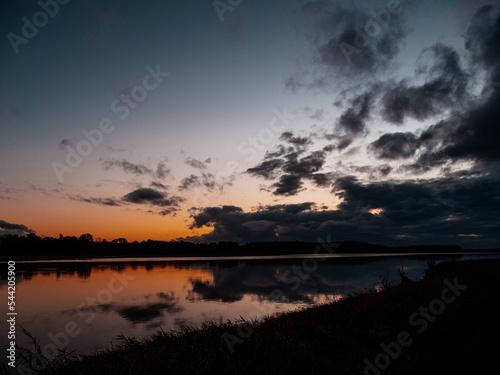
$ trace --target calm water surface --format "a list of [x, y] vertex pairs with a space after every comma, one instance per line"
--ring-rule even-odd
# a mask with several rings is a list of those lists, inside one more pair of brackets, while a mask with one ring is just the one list
[[[17, 345], [23, 345], [29, 341], [20, 331], [21, 325], [39, 339], [49, 355], [52, 343], [68, 341], [68, 349], [86, 353], [116, 342], [115, 337], [122, 332], [125, 336], [146, 337], [160, 329], [177, 329], [184, 325], [195, 326], [206, 320], [221, 321], [262, 317], [338, 299], [350, 292], [357, 292], [376, 287], [381, 275], [398, 282], [398, 267], [403, 267], [410, 278], [421, 278], [430, 258], [438, 262], [449, 259], [466, 259], [493, 256], [489, 255], [463, 255], [413, 256], [408, 254], [395, 256], [364, 256], [332, 258], [314, 261], [309, 258], [302, 259], [243, 257], [228, 259], [219, 258], [185, 259], [178, 258], [150, 259], [101, 259], [81, 261], [16, 262]], [[6, 263], [2, 263], [0, 291], [7, 306]], [[2, 345], [6, 344], [7, 324], [2, 318]], [[68, 334], [60, 334], [66, 330]]]

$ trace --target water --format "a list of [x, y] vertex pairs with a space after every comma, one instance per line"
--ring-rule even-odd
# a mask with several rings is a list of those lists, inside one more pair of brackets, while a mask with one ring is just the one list
[[[347, 294], [376, 287], [381, 275], [399, 283], [398, 267], [402, 267], [411, 279], [421, 278], [430, 258], [438, 262], [443, 260], [488, 257], [493, 255], [420, 255], [400, 254], [396, 256], [384, 256], [372, 255], [316, 259], [306, 256], [302, 259], [289, 259], [297, 257], [250, 257], [183, 259], [179, 258], [135, 259], [99, 259], [80, 261], [16, 262], [16, 318], [17, 326], [16, 341], [19, 346], [28, 345], [29, 339], [20, 332], [23, 327], [40, 340], [46, 355], [51, 356], [57, 344], [82, 353], [88, 353], [116, 342], [115, 337], [122, 333], [126, 336], [146, 337], [156, 332], [160, 327], [165, 330], [178, 329], [183, 325], [196, 326], [207, 320], [218, 321], [259, 318], [281, 312], [293, 310], [341, 298]], [[1, 263], [2, 276], [0, 287], [0, 294], [5, 300], [5, 313], [7, 308], [6, 263]], [[1, 331], [2, 351], [7, 341], [7, 320], [2, 318]]]

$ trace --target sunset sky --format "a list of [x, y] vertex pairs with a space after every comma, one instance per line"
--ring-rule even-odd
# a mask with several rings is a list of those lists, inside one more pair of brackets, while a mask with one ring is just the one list
[[88, 232], [101, 239], [126, 238], [130, 241], [182, 239], [199, 242], [238, 241], [283, 241], [350, 240], [389, 245], [430, 244], [457, 244], [467, 248], [500, 247], [500, 22], [498, 1], [451, 0], [447, 1], [306, 1], [302, 0], [252, 1], [170, 1], [64, 0], [20, 1], [6, 0], [0, 6], [0, 235], [35, 233], [40, 236], [77, 236]]

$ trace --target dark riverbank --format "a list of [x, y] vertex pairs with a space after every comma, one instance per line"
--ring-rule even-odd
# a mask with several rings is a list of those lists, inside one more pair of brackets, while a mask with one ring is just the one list
[[388, 367], [380, 373], [397, 374], [458, 374], [485, 373], [496, 367], [496, 356], [500, 348], [498, 337], [500, 326], [497, 316], [496, 292], [500, 286], [500, 260], [476, 260], [478, 261], [446, 262], [430, 267], [422, 281], [413, 282], [403, 278], [403, 284], [396, 286], [388, 286], [379, 293], [373, 291], [347, 298], [339, 302], [269, 318], [257, 326], [230, 324], [210, 324], [201, 329], [188, 329], [180, 333], [162, 333], [147, 341], [124, 341], [122, 346], [97, 354], [84, 357], [45, 373], [74, 374], [154, 374], [225, 373], [230, 374], [281, 373], [328, 373], [343, 374], [362, 373], [375, 374], [379, 370], [373, 366]]

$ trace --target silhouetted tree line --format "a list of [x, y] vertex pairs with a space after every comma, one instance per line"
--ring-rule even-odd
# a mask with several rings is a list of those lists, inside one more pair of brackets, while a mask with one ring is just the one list
[[341, 253], [433, 253], [440, 252], [447, 253], [464, 251], [460, 246], [432, 245], [390, 247], [351, 241], [340, 242], [331, 246], [328, 251], [317, 242], [253, 242], [241, 245], [235, 242], [223, 241], [216, 243], [194, 243], [182, 241], [171, 242], [150, 240], [129, 242], [124, 238], [118, 238], [111, 241], [102, 240], [96, 241], [91, 233], [85, 233], [78, 237], [61, 235], [57, 238], [49, 237], [41, 237], [31, 233], [25, 236], [7, 235], [0, 237], [0, 243], [1, 255], [21, 255], [46, 256], [50, 255], [65, 256], [75, 256], [79, 255], [92, 256], [209, 256], [232, 255], [273, 255], [326, 253], [330, 252]]

